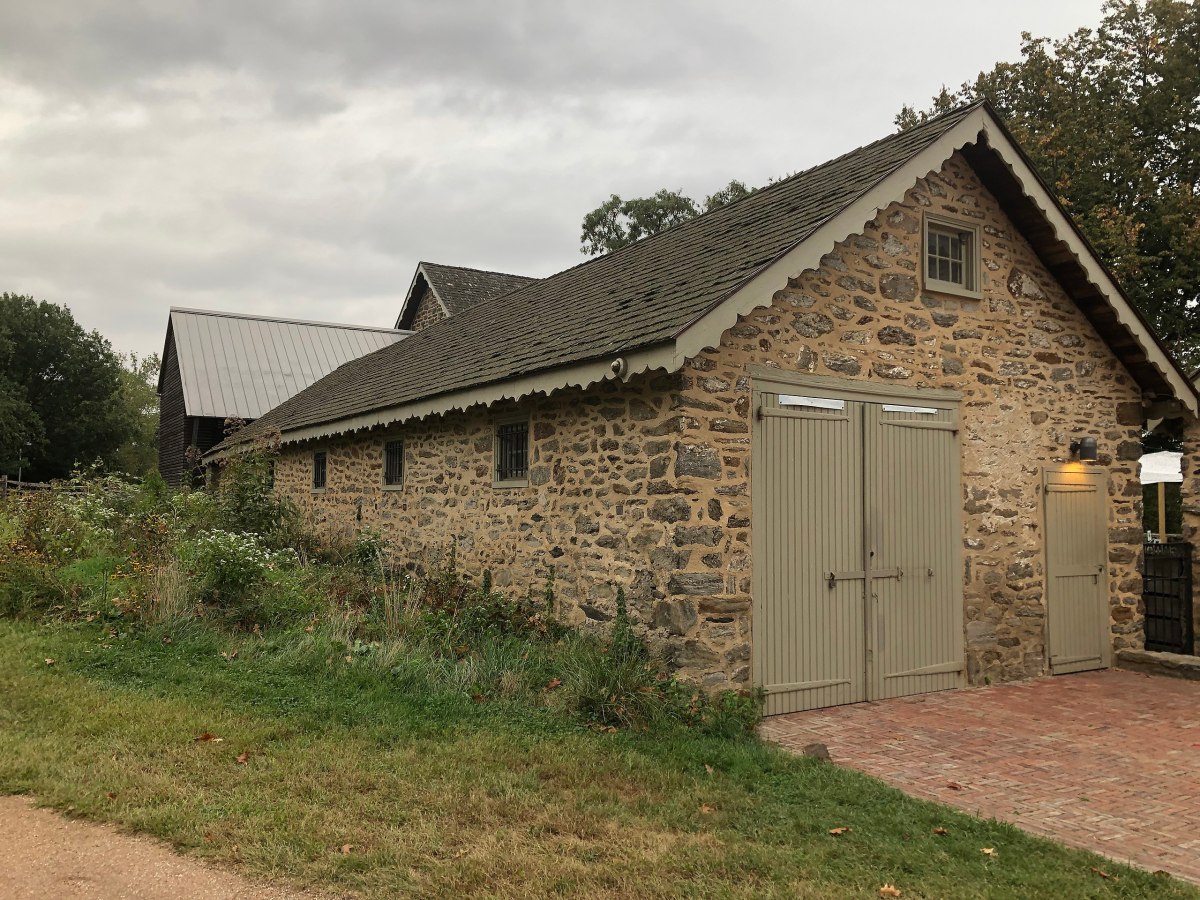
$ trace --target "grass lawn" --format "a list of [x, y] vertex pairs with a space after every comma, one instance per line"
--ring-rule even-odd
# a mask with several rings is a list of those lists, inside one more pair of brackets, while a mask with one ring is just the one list
[[[867, 777], [827, 764], [792, 757], [752, 741], [724, 741], [674, 729], [658, 735], [593, 732], [530, 704], [478, 703], [461, 694], [411, 696], [362, 666], [300, 649], [266, 652], [260, 640], [227, 638], [213, 632], [119, 634], [91, 625], [39, 625], [0, 620], [0, 793], [28, 792], [47, 805], [157, 836], [183, 851], [245, 871], [323, 890], [368, 895], [611, 896], [876, 897], [883, 883], [895, 884], [905, 897], [1200, 897], [1200, 891], [903, 795]], [[196, 741], [206, 731], [221, 741]]]

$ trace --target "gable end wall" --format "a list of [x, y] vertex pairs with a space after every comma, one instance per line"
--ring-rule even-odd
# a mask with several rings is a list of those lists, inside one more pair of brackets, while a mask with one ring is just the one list
[[[772, 305], [749, 314], [723, 334], [720, 347], [703, 352], [685, 367], [684, 395], [695, 412], [686, 419], [684, 442], [711, 449], [723, 459], [722, 491], [738, 498], [737, 521], [725, 527], [726, 564], [744, 572], [746, 525], [749, 521], [751, 364], [914, 388], [944, 388], [961, 392], [965, 633], [969, 681], [1018, 679], [1047, 672], [1044, 633], [1046, 619], [1040, 473], [1045, 464], [1067, 460], [1070, 440], [1083, 434], [1097, 437], [1109, 488], [1109, 580], [1114, 648], [1141, 646], [1141, 496], [1136, 461], [1140, 454], [1140, 391], [1116, 357], [1038, 259], [963, 158], [956, 154], [941, 171], [928, 177], [823, 258], [818, 269], [804, 272], [775, 294]], [[935, 212], [980, 224], [982, 244], [982, 300], [968, 300], [921, 290], [922, 214]], [[706, 600], [677, 595], [671, 601], [689, 608]], [[749, 593], [724, 600], [749, 607]]]

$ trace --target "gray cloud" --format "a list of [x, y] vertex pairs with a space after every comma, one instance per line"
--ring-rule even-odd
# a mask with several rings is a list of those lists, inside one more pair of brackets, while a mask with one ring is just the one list
[[1022, 0], [998, 9], [872, 1], [845, 8], [778, 2], [609, 3], [322, 0], [154, 3], [20, 1], [0, 5], [0, 280], [0, 287], [69, 304], [83, 323], [103, 330], [119, 349], [159, 350], [168, 306], [182, 305], [390, 325], [418, 258], [542, 275], [576, 263], [581, 216], [612, 191], [630, 196], [668, 186], [702, 196], [736, 176], [752, 184], [811, 165], [887, 133], [900, 103], [925, 101], [943, 82], [953, 84], [1017, 52], [1020, 29], [1058, 35], [1099, 20], [1099, 0], [1051, 5]]

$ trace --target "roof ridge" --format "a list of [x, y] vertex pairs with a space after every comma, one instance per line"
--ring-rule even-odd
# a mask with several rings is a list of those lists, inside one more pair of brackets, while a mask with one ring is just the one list
[[440, 268], [494, 275], [498, 275], [513, 278], [519, 278], [531, 281], [541, 280], [538, 277], [494, 270], [481, 269], [473, 267], [460, 266], [449, 264], [438, 263], [427, 260], [420, 260], [419, 265], [424, 266], [428, 265]]
[[292, 324], [312, 327], [335, 328], [346, 330], [356, 330], [400, 334], [408, 334], [412, 332], [401, 329], [383, 327], [300, 319], [288, 317], [276, 317], [254, 314], [171, 306], [168, 314], [180, 313], [205, 316], [231, 318], [286, 324]]
[[[956, 107], [904, 131], [896, 131], [825, 161], [766, 185], [719, 207], [702, 212], [684, 221], [668, 227], [646, 237], [604, 254], [597, 255], [546, 277], [551, 278], [599, 261], [609, 259], [638, 247], [642, 247], [665, 235], [677, 233], [696, 222], [737, 206], [765, 191], [774, 191], [800, 178], [811, 174], [892, 139], [926, 129], [954, 116], [961, 115], [977, 107], [990, 106], [986, 99], [979, 99]], [[513, 296], [525, 288], [520, 288], [506, 296]]]

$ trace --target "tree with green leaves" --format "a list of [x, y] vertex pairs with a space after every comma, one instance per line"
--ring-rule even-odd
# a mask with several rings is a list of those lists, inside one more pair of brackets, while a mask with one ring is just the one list
[[1083, 28], [1058, 41], [1023, 33], [1020, 61], [999, 64], [953, 91], [944, 87], [925, 110], [903, 107], [895, 122], [903, 130], [962, 103], [985, 98], [998, 110], [1034, 163], [1133, 300], [1178, 357], [1189, 365], [1200, 365], [1200, 3], [1177, 0], [1107, 0], [1098, 30]]
[[157, 354], [141, 357], [132, 352], [121, 356], [120, 387], [117, 400], [121, 408], [120, 416], [129, 426], [127, 439], [113, 452], [109, 465], [118, 471], [142, 477], [158, 471], [158, 455], [159, 398], [156, 391], [161, 359]]
[[78, 462], [88, 464], [98, 459], [111, 467], [118, 449], [134, 430], [121, 402], [122, 365], [107, 341], [97, 331], [84, 331], [67, 308], [21, 295], [5, 293], [0, 294], [0, 462], [10, 474], [20, 463], [28, 480], [41, 481], [68, 476]]
[[708, 196], [702, 205], [680, 191], [660, 190], [651, 196], [626, 200], [614, 194], [606, 201], [585, 216], [582, 224], [581, 253], [591, 256], [614, 251], [706, 212], [747, 196], [756, 190], [737, 180], [732, 180], [727, 186]]

